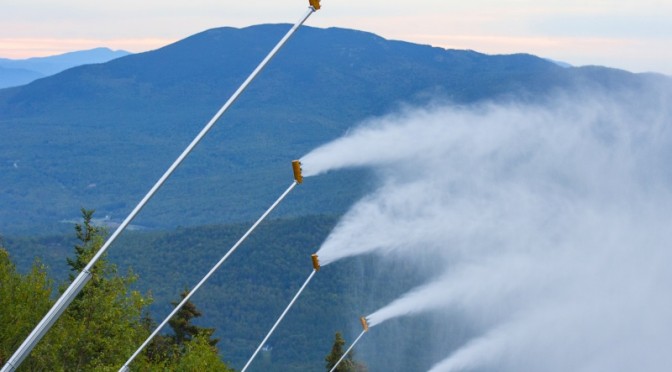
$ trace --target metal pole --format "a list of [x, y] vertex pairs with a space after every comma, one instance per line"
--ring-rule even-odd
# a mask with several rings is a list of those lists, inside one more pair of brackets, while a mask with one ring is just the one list
[[145, 205], [172, 174], [174, 171], [191, 152], [228, 108], [232, 105], [251, 82], [263, 69], [294, 33], [309, 17], [316, 9], [311, 5], [308, 10], [278, 43], [206, 125], [174, 162], [114, 232], [82, 271], [33, 330], [3, 367], [0, 372], [12, 372], [20, 365], [81, 290], [91, 277], [91, 269], [108, 248], [125, 229]]
[[296, 180], [290, 186], [266, 211], [248, 230], [212, 268], [184, 298], [163, 321], [144, 342], [126, 362], [121, 368], [119, 372], [127, 371], [130, 364], [169, 321], [184, 305], [192, 296], [214, 273], [239, 246], [256, 228], [267, 216], [289, 193], [297, 184]]
[[335, 371], [338, 366], [352, 349], [355, 345], [360, 339], [367, 331], [368, 330], [363, 330], [360, 334], [347, 350], [345, 351], [341, 357], [335, 364], [329, 372], [331, 372]]
[[267, 341], [273, 333], [282, 320], [311, 280], [315, 274], [319, 270], [314, 269], [293, 298], [265, 337], [259, 345], [251, 357], [241, 371], [241, 372], [245, 372], [263, 346]]

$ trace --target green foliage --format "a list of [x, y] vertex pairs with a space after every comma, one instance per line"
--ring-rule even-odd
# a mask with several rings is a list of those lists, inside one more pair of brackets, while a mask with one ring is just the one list
[[[345, 350], [344, 349], [345, 341], [342, 336], [340, 332], [336, 332], [333, 345], [330, 353], [325, 358], [326, 362], [327, 362], [326, 366], [327, 372], [331, 370], [342, 356]], [[346, 371], [339, 366], [339, 370], [338, 368], [337, 371]], [[353, 359], [350, 355], [347, 359]]]
[[[345, 351], [345, 341], [340, 332], [336, 332], [333, 345], [330, 353], [325, 358], [327, 371], [331, 371], [332, 369], [343, 355]], [[354, 350], [351, 350], [347, 356], [339, 363], [334, 372], [366, 372], [367, 370], [364, 364], [358, 361], [354, 360]]]
[[[30, 355], [25, 363], [30, 369], [75, 371], [92, 370], [105, 370], [117, 368], [123, 364], [125, 360], [146, 337], [147, 332], [142, 325], [142, 311], [152, 300], [129, 287], [137, 280], [137, 276], [130, 271], [125, 275], [119, 274], [116, 266], [108, 263], [106, 258], [102, 257], [91, 271], [92, 278]], [[75, 227], [79, 243], [75, 247], [75, 257], [66, 261], [73, 271], [80, 271], [103, 244], [104, 232], [90, 223], [94, 212], [82, 209], [83, 222]], [[64, 284], [60, 286], [60, 293], [64, 292], [68, 285]], [[70, 280], [74, 280], [74, 275], [70, 275]]]
[[[190, 322], [199, 327], [213, 327], [218, 330], [212, 336], [220, 339], [216, 346], [222, 351], [220, 358], [230, 366], [239, 369], [243, 366], [312, 269], [310, 255], [316, 251], [337, 222], [337, 216], [312, 215], [296, 218], [268, 219], [255, 231], [192, 298], [202, 316], [191, 318]], [[344, 260], [323, 267], [309, 285], [268, 342], [269, 348], [262, 351], [250, 368], [250, 372], [296, 372], [320, 370], [324, 368], [325, 345], [332, 345], [335, 330], [342, 329], [344, 337], [351, 339], [362, 330], [358, 318], [375, 310], [424, 281], [432, 272], [410, 270], [414, 266], [381, 264], [380, 257], [367, 256]], [[132, 266], [139, 279], [130, 287], [144, 293], [151, 290], [153, 303], [147, 308], [155, 319], [163, 319], [173, 308], [172, 303], [180, 298], [179, 294], [199, 281], [250, 226], [246, 223], [182, 228], [171, 231], [128, 231], [110, 249], [108, 259], [125, 272]], [[435, 361], [434, 355], [426, 355], [423, 344], [414, 342], [394, 355], [376, 351], [376, 346], [388, 344], [402, 333], [413, 339], [422, 340], [429, 331], [427, 323], [411, 318], [399, 323], [392, 321], [367, 335], [358, 346], [358, 355], [379, 370], [428, 370]], [[39, 238], [6, 237], [7, 249], [15, 256], [23, 256], [23, 266], [17, 265], [22, 273], [30, 270], [25, 258], [40, 254], [53, 269], [67, 254], [64, 246], [65, 238], [52, 237]], [[174, 363], [170, 328], [150, 342], [146, 354], [131, 365], [134, 370], [143, 371]], [[470, 336], [461, 331], [458, 323], [446, 344], [458, 345]], [[144, 311], [141, 326], [149, 332], [156, 327]], [[60, 280], [67, 279], [68, 266], [62, 265]]]
[[[103, 243], [103, 236], [104, 232], [102, 228], [93, 225], [92, 220], [94, 211], [82, 208], [81, 211], [83, 220], [82, 224], [76, 224], [74, 228], [76, 232], [76, 236], [79, 242], [79, 243], [75, 245], [75, 259], [66, 258], [66, 262], [74, 273], [79, 274], [86, 266], [97, 250]], [[70, 278], [71, 282], [75, 277], [71, 273]]]
[[[191, 319], [200, 317], [202, 314], [191, 301], [187, 301], [168, 322], [174, 334], [165, 335], [163, 334], [156, 334], [144, 352], [144, 354], [149, 361], [155, 364], [164, 365], [178, 365], [182, 363], [184, 358], [192, 359], [195, 357], [189, 354], [196, 352], [202, 353], [207, 350], [196, 346], [204, 340], [210, 346], [209, 350], [216, 355], [219, 354], [216, 345], [219, 339], [212, 339], [215, 328], [206, 328], [197, 326], [191, 323]], [[154, 330], [157, 327], [147, 314], [144, 321], [148, 329]], [[188, 292], [184, 291], [181, 296], [183, 300]], [[177, 306], [178, 302], [172, 302], [173, 306]]]
[[[126, 275], [119, 274], [116, 265], [110, 264], [104, 254], [91, 270], [92, 278], [20, 367], [26, 370], [35, 371], [116, 371], [146, 338], [153, 323], [146, 310], [152, 299], [131, 288], [138, 277], [129, 269]], [[7, 252], [0, 247], [0, 323], [8, 325], [0, 333], [0, 365], [8, 358], [52, 305], [50, 298], [52, 282], [48, 279], [43, 265], [36, 263], [27, 275], [18, 274]], [[143, 355], [137, 359], [136, 367], [140, 370], [161, 370], [198, 371], [202, 365], [208, 370], [227, 371], [227, 367], [219, 358], [215, 343], [210, 337], [215, 330], [208, 328], [191, 328], [187, 321], [184, 328], [189, 337], [183, 337], [179, 345], [179, 353], [174, 339], [168, 347], [172, 352], [160, 354], [154, 344], [154, 354]], [[75, 247], [75, 257], [66, 260], [72, 271], [81, 271], [103, 244], [104, 230], [92, 224], [93, 211], [82, 209], [83, 222], [75, 227], [79, 243]], [[191, 317], [200, 316], [200, 312], [190, 305]], [[67, 289], [64, 283], [60, 288], [61, 293]], [[70, 274], [70, 282], [75, 277]]]
[[186, 347], [184, 355], [174, 367], [175, 371], [183, 372], [210, 371], [233, 372], [219, 357], [217, 348], [211, 345], [211, 340], [205, 335], [198, 335], [184, 344]]
[[[206, 340], [210, 346], [215, 346], [220, 339], [213, 339], [214, 328], [205, 328], [194, 325], [191, 321], [192, 319], [200, 317], [202, 314], [191, 301], [187, 301], [178, 311], [173, 318], [169, 319], [169, 324], [175, 334], [172, 337], [174, 344], [179, 346], [182, 345], [198, 336]], [[189, 292], [185, 290], [181, 295], [183, 300]], [[173, 306], [177, 306], [178, 302], [172, 302]]]
[[4, 364], [28, 335], [51, 306], [50, 296], [52, 283], [47, 277], [44, 266], [38, 262], [34, 263], [30, 271], [24, 275], [18, 273], [6, 250], [0, 246], [0, 323], [1, 327], [0, 334], [0, 365]]

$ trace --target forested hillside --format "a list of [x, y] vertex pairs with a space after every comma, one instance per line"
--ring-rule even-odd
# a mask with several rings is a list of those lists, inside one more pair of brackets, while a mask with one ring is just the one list
[[[192, 299], [204, 315], [195, 324], [216, 329], [214, 337], [221, 339], [217, 345], [225, 361], [239, 370], [312, 270], [310, 255], [315, 252], [337, 220], [335, 216], [307, 216], [298, 218], [273, 220], [261, 225]], [[324, 365], [324, 357], [329, 353], [335, 332], [342, 331], [347, 341], [351, 342], [361, 329], [358, 318], [373, 311], [417, 283], [430, 274], [416, 272], [408, 267], [386, 264], [377, 257], [362, 257], [325, 266], [319, 272], [269, 342], [270, 349], [259, 355], [252, 369], [259, 371], [293, 371], [320, 370]], [[215, 225], [192, 228], [181, 228], [172, 232], [128, 232], [110, 249], [109, 261], [117, 265], [120, 274], [131, 268], [138, 277], [132, 288], [152, 295], [151, 314], [156, 321], [163, 319], [172, 309], [171, 302], [179, 301], [181, 292], [194, 286], [249, 227], [249, 223], [228, 225]], [[70, 271], [65, 261], [75, 243], [74, 234], [40, 239], [32, 238], [5, 238], [5, 246], [16, 260], [21, 271], [29, 270], [30, 262], [26, 257], [42, 257], [50, 275], [63, 282]], [[386, 345], [396, 345], [398, 324], [413, 325], [410, 338], [432, 325], [411, 319], [393, 323], [368, 335], [369, 343], [361, 342], [367, 352], [360, 352], [356, 357], [375, 366], [416, 365], [432, 364], [431, 356], [411, 349], [406, 357], [386, 355]], [[458, 330], [450, 338], [457, 342], [466, 330]]]

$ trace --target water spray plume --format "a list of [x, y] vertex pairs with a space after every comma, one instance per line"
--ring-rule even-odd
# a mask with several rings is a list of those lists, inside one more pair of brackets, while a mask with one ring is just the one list
[[[321, 246], [318, 252], [324, 265], [347, 257], [376, 252], [380, 254], [401, 254], [415, 250], [418, 257], [428, 257], [445, 251], [440, 239], [450, 233], [461, 234], [465, 233], [465, 221], [476, 220], [479, 215], [488, 214], [483, 209], [466, 211], [461, 216], [446, 216], [443, 210], [453, 203], [456, 208], [459, 201], [441, 197], [437, 197], [447, 185], [425, 178], [401, 184], [384, 185], [357, 203], [346, 213]], [[470, 226], [471, 230], [478, 226]]]
[[258, 346], [241, 371], [241, 372], [245, 372], [251, 364], [259, 352], [263, 347], [294, 304], [301, 294], [305, 289], [314, 276], [320, 269], [319, 260], [316, 254], [312, 254], [311, 257], [312, 264], [313, 266], [313, 270], [279, 317], [272, 327]]
[[[437, 122], [435, 111], [428, 109], [419, 109], [413, 110], [407, 109], [399, 113], [368, 120], [342, 137], [313, 150], [300, 159], [304, 169], [304, 176], [311, 177], [331, 171], [347, 168], [366, 167], [378, 167], [390, 165], [397, 165], [424, 153], [426, 158], [431, 157], [446, 147], [453, 145], [450, 134], [446, 133], [444, 122]], [[416, 123], [426, 121], [426, 125], [419, 131], [415, 129]]]
[[[431, 328], [438, 335], [452, 334], [457, 323], [464, 329], [450, 343], [464, 345], [455, 350], [445, 349], [445, 343], [431, 343], [424, 349], [438, 360], [451, 355], [431, 371], [473, 370], [620, 371], [636, 370], [667, 371], [672, 365], [672, 355], [664, 350], [672, 341], [672, 273], [664, 264], [672, 260], [672, 229], [672, 170], [667, 162], [672, 156], [672, 95], [648, 86], [637, 92], [590, 92], [569, 97], [560, 94], [540, 104], [484, 104], [471, 107], [437, 106], [402, 112], [368, 122], [339, 139], [318, 148], [301, 158], [305, 177], [345, 168], [364, 167], [373, 168], [379, 187], [356, 203], [342, 218], [318, 251], [322, 266], [347, 257], [365, 254], [382, 255], [387, 262], [401, 262], [422, 272], [426, 282], [366, 317], [371, 327], [397, 317], [429, 313], [438, 322]], [[402, 346], [385, 346], [392, 355], [402, 354]]]
[[452, 288], [446, 288], [446, 281], [436, 281], [415, 290], [395, 300], [386, 306], [367, 316], [368, 323], [372, 326], [376, 326], [387, 320], [402, 316], [415, 314], [442, 308], [446, 306], [452, 297], [449, 293]]
[[[541, 266], [536, 270], [531, 270], [532, 258], [519, 256], [515, 257], [503, 257], [491, 253], [491, 257], [483, 258], [479, 264], [464, 264], [449, 271], [408, 292], [366, 317], [371, 326], [376, 326], [388, 320], [401, 317], [440, 311], [454, 306], [469, 307], [478, 305], [488, 307], [503, 303], [505, 298], [516, 296], [516, 289], [525, 284], [530, 291], [535, 285], [526, 282], [533, 280], [535, 275], [543, 275]], [[540, 297], [547, 289], [541, 285], [535, 289]], [[492, 270], [491, 265], [499, 265], [507, 269]]]

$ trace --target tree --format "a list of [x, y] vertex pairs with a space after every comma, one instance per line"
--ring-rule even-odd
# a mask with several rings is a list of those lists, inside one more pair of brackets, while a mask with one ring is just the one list
[[[144, 350], [144, 354], [148, 362], [155, 365], [161, 365], [169, 363], [174, 358], [174, 354], [176, 353], [172, 337], [157, 334], [151, 341]], [[156, 321], [155, 323], [148, 312], [146, 312], [143, 318], [143, 326], [149, 335], [157, 326]]]
[[[191, 320], [202, 315], [193, 303], [188, 300], [169, 322], [173, 335], [156, 335], [146, 349], [145, 354], [151, 366], [138, 364], [139, 370], [153, 370], [162, 371], [168, 369], [176, 371], [198, 371], [205, 370], [210, 371], [233, 372], [226, 364], [221, 361], [216, 345], [219, 340], [212, 338], [214, 328], [204, 328], [192, 324]], [[153, 329], [157, 326], [148, 316], [145, 321], [149, 328]], [[181, 294], [182, 300], [187, 296], [187, 290]], [[173, 302], [173, 306], [177, 306], [178, 302]]]
[[11, 261], [8, 253], [0, 244], [0, 323], [3, 329], [0, 333], [0, 366], [4, 365], [11, 355], [18, 347], [41, 319], [51, 306], [50, 296], [52, 283], [47, 277], [45, 267], [38, 260], [34, 263], [30, 272], [24, 275], [18, 273], [15, 266]]
[[220, 358], [216, 347], [212, 345], [208, 336], [202, 335], [197, 335], [185, 344], [185, 352], [178, 362], [174, 364], [174, 370], [181, 372], [205, 371], [228, 372], [234, 372]]
[[[97, 250], [103, 243], [102, 241], [104, 233], [103, 229], [92, 224], [92, 221], [94, 210], [87, 210], [83, 208], [79, 211], [81, 211], [84, 223], [75, 225], [76, 236], [80, 243], [75, 245], [75, 259], [66, 258], [67, 263], [73, 272], [78, 274], [80, 272], [84, 269]], [[75, 275], [71, 273], [70, 276], [70, 281], [74, 280]]]
[[[137, 278], [130, 269], [126, 275], [120, 275], [115, 265], [109, 263], [104, 254], [91, 269], [91, 279], [20, 367], [26, 371], [74, 371], [105, 370], [116, 371], [147, 337], [155, 325], [147, 310], [152, 299], [130, 288]], [[28, 274], [22, 275], [17, 272], [6, 251], [0, 247], [0, 323], [2, 327], [0, 334], [0, 366], [6, 361], [55, 302], [50, 298], [54, 282], [48, 279], [44, 266], [36, 261]], [[198, 327], [191, 324], [191, 319], [202, 315], [191, 302], [187, 302], [186, 306], [176, 316], [177, 323], [171, 324], [176, 336], [158, 336], [144, 354], [137, 357], [131, 367], [139, 371], [194, 371], [203, 370], [227, 372], [231, 371], [220, 358], [216, 347], [217, 339], [211, 339], [215, 329]], [[82, 270], [101, 247], [104, 241], [105, 230], [93, 224], [93, 211], [82, 209], [83, 222], [75, 226], [78, 242], [75, 246], [75, 256], [66, 260], [72, 271], [70, 281]], [[64, 283], [58, 290], [63, 293], [67, 287]]]
[[[325, 357], [326, 365], [326, 370], [330, 371], [344, 354], [344, 349], [345, 341], [340, 332], [336, 332], [331, 352]], [[338, 372], [366, 372], [367, 370], [366, 366], [360, 362], [354, 360], [354, 350], [351, 350], [350, 352], [338, 366], [335, 371]]]
[[[214, 346], [218, 343], [219, 339], [213, 339], [214, 328], [206, 328], [197, 326], [191, 323], [192, 319], [200, 317], [202, 314], [191, 301], [187, 301], [179, 311], [175, 315], [172, 319], [169, 320], [169, 324], [174, 333], [173, 338], [176, 345], [181, 345], [197, 336], [201, 336], [206, 340], [210, 346]], [[188, 293], [187, 289], [181, 293], [181, 298], [184, 299]], [[172, 302], [173, 306], [177, 306], [178, 302]]]
[[[35, 349], [31, 355], [37, 369], [78, 371], [83, 370], [112, 369], [121, 366], [148, 334], [142, 323], [143, 310], [151, 303], [151, 298], [129, 288], [138, 278], [130, 269], [126, 275], [119, 274], [118, 269], [103, 256], [94, 266], [91, 271], [92, 276], [90, 281], [73, 301], [45, 338]], [[79, 273], [101, 247], [104, 241], [105, 230], [92, 224], [92, 220], [94, 211], [82, 209], [83, 223], [75, 225], [78, 243], [75, 247], [75, 256], [66, 260], [73, 272]], [[59, 287], [61, 293], [68, 287], [64, 284]], [[74, 279], [75, 275], [70, 275], [70, 281]]]

